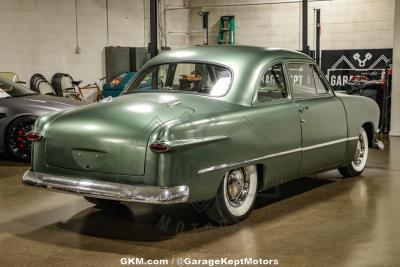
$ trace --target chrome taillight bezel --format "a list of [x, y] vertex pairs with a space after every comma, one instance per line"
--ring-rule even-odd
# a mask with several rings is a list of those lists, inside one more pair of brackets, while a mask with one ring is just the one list
[[31, 131], [25, 134], [25, 138], [32, 142], [41, 140], [43, 137], [43, 135], [39, 132], [33, 131]]
[[161, 142], [158, 142], [150, 144], [150, 148], [153, 152], [158, 153], [165, 153], [169, 151], [170, 151], [170, 146], [167, 144]]

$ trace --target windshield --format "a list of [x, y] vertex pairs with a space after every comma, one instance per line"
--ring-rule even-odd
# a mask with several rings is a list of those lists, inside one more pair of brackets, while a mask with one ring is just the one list
[[163, 91], [182, 92], [195, 93], [213, 96], [223, 96], [228, 92], [232, 79], [231, 73], [227, 68], [215, 65], [202, 63], [171, 63], [169, 64], [164, 64], [151, 67], [145, 71], [134, 81], [130, 87], [123, 92], [123, 94], [135, 93], [135, 92], [158, 91], [165, 92]]
[[6, 79], [0, 78], [0, 98], [9, 97], [14, 97], [37, 94], [37, 93], [25, 87]]

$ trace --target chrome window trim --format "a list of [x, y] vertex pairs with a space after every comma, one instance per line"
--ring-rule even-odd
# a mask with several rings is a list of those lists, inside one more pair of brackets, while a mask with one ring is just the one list
[[311, 150], [322, 147], [344, 142], [356, 140], [358, 139], [358, 135], [354, 137], [350, 137], [331, 141], [311, 146], [306, 147], [302, 147], [294, 149], [276, 153], [270, 154], [260, 157], [243, 161], [232, 163], [223, 164], [201, 169], [197, 172], [198, 175], [201, 174], [209, 172], [227, 168], [241, 165], [267, 159], [276, 157], [293, 153], [306, 151]]
[[[141, 91], [131, 92], [127, 93], [141, 75], [145, 74], [147, 75], [152, 68], [158, 67], [162, 65], [183, 64], [205, 64], [212, 65], [220, 67], [225, 68], [229, 71], [231, 75], [231, 79], [228, 90], [226, 91], [224, 95], [215, 96], [211, 96], [206, 94], [190, 92], [191, 91], [180, 91], [177, 93], [188, 94], [193, 94], [208, 97], [214, 98], [218, 99], [226, 96], [230, 93], [235, 80], [235, 75], [234, 70], [230, 67], [226, 65], [215, 62], [204, 60], [198, 60], [180, 61], [178, 58], [177, 60], [173, 60], [161, 63], [147, 65], [147, 63], [138, 71], [134, 78], [128, 86], [122, 91], [120, 95], [139, 93], [144, 93]], [[145, 92], [160, 93], [166, 93], [162, 90], [150, 90]]]
[[[289, 65], [292, 64], [306, 64], [310, 65], [312, 69], [320, 75], [322, 81], [328, 89], [329, 90], [329, 94], [317, 94], [313, 96], [301, 97], [295, 97], [293, 94], [293, 87], [290, 81], [289, 77], [288, 78], [288, 84], [290, 87], [290, 89], [293, 100], [297, 101], [298, 100], [305, 100], [314, 99], [327, 98], [334, 97], [336, 96], [334, 91], [331, 87], [329, 83], [319, 67], [315, 62], [309, 60], [301, 59], [288, 59], [286, 62], [285, 66], [287, 73], [287, 77], [288, 75], [289, 76], [288, 72], [289, 72]], [[314, 83], [315, 81], [315, 76], [313, 71]]]
[[[290, 86], [289, 81], [286, 70], [286, 66], [284, 60], [280, 59], [276, 59], [265, 64], [262, 70], [258, 76], [256, 84], [254, 88], [253, 93], [251, 105], [253, 107], [265, 106], [271, 103], [284, 103], [293, 102], [291, 91], [289, 87]], [[257, 99], [258, 88], [258, 84], [262, 78], [262, 77], [268, 68], [272, 67], [277, 64], [281, 64], [283, 73], [284, 73], [284, 77], [286, 89], [288, 95], [286, 98], [274, 99], [264, 102], [258, 102]]]
[[[332, 89], [328, 86], [327, 85], [324, 79], [324, 75], [322, 74], [320, 70], [316, 64], [312, 64], [313, 74], [316, 87], [316, 91], [317, 95], [320, 95], [324, 96], [329, 95], [333, 96]], [[325, 93], [318, 93], [317, 83], [316, 79], [320, 79], [320, 80], [322, 84], [327, 90], [327, 92]]]

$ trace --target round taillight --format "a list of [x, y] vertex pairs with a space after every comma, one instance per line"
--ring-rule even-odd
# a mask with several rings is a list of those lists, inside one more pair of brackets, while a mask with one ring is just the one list
[[159, 153], [163, 153], [169, 151], [170, 147], [166, 144], [162, 143], [153, 143], [150, 145], [150, 149], [154, 152]]
[[26, 133], [25, 136], [28, 140], [33, 141], [37, 141], [41, 139], [42, 137], [42, 136], [39, 132], [35, 132], [31, 131], [31, 132]]

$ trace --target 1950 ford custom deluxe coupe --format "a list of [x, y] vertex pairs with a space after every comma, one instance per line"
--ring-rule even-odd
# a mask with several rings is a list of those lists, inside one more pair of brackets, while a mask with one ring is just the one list
[[137, 75], [135, 79], [120, 97], [72, 110], [62, 111], [43, 116], [36, 123], [33, 131], [26, 136], [33, 141], [32, 169], [23, 176], [24, 184], [80, 195], [100, 206], [129, 201], [162, 204], [211, 201], [205, 212], [211, 220], [231, 224], [239, 221], [250, 215], [257, 193], [292, 179], [337, 168], [344, 177], [360, 176], [366, 164], [369, 147], [381, 147], [377, 132], [379, 108], [370, 98], [337, 94], [333, 92], [317, 65], [308, 57], [301, 53], [285, 50], [238, 46], [234, 47], [198, 47], [166, 52], [149, 61]]

